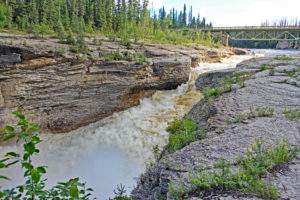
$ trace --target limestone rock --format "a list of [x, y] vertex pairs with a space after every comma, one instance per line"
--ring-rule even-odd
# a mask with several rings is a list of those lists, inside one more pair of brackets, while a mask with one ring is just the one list
[[[92, 40], [87, 40], [90, 56], [94, 59], [81, 61], [80, 57], [89, 57], [84, 54], [75, 54], [69, 51], [69, 45], [58, 43], [58, 39], [35, 39], [20, 35], [16, 36], [8, 34], [2, 34], [1, 40], [3, 44], [14, 37], [15, 46], [9, 45], [0, 45], [0, 126], [13, 123], [13, 117], [11, 113], [20, 107], [27, 111], [37, 112], [33, 120], [39, 122], [43, 131], [58, 132], [66, 132], [99, 120], [114, 113], [139, 104], [140, 99], [151, 96], [157, 90], [173, 89], [188, 81], [191, 66], [195, 66], [202, 61], [215, 61], [233, 54], [231, 50], [226, 48], [215, 49], [199, 45], [183, 46], [166, 45], [146, 43], [143, 45], [133, 44], [129, 47], [122, 46], [120, 43], [101, 38], [101, 47], [93, 44]], [[139, 53], [147, 56], [147, 62], [137, 65], [135, 61], [109, 61], [105, 58], [98, 57], [116, 52], [133, 55]], [[27, 46], [22, 45], [26, 39]]]
[[[164, 155], [162, 159], [145, 173], [138, 185], [132, 193], [133, 200], [137, 200], [148, 199], [146, 200], [162, 199], [173, 200], [174, 198], [168, 193], [170, 189], [169, 185], [171, 181], [177, 186], [181, 185], [189, 195], [188, 199], [204, 199], [196, 194], [188, 180], [201, 166], [201, 170], [208, 171], [215, 170], [214, 164], [222, 159], [232, 164], [240, 157], [244, 157], [246, 148], [252, 145], [255, 137], [263, 141], [266, 146], [274, 145], [279, 141], [286, 139], [293, 145], [300, 146], [300, 126], [299, 119], [289, 119], [282, 113], [286, 109], [300, 109], [300, 87], [291, 81], [286, 81], [291, 79], [291, 74], [285, 73], [289, 71], [296, 77], [291, 80], [298, 80], [300, 75], [296, 70], [299, 70], [300, 56], [293, 56], [294, 60], [286, 61], [278, 60], [274, 60], [274, 57], [268, 57], [252, 59], [239, 64], [236, 73], [250, 69], [257, 73], [253, 77], [245, 81], [245, 87], [235, 89], [233, 91], [224, 93], [211, 104], [207, 103], [200, 103], [194, 106], [188, 115], [195, 120], [200, 130], [205, 129], [208, 131], [206, 139], [192, 143], [180, 150], [169, 155]], [[295, 159], [288, 164], [289, 168], [286, 172], [278, 173], [272, 175], [273, 182], [278, 187], [280, 199], [300, 199], [300, 184], [299, 186], [300, 175], [299, 164], [300, 160], [298, 155]], [[200, 89], [206, 86], [213, 87], [223, 75], [231, 74], [232, 70], [227, 71], [211, 72], [200, 76], [196, 87]], [[243, 120], [236, 123], [228, 123], [227, 119], [233, 119], [239, 115], [254, 112], [256, 108], [274, 108], [274, 114], [266, 117], [255, 117]], [[224, 191], [216, 195], [218, 199], [261, 199], [251, 196], [236, 195], [231, 195], [229, 191]], [[269, 72], [269, 70], [261, 71], [260, 68], [262, 64], [270, 65], [274, 66], [274, 74]], [[213, 112], [208, 119], [202, 117], [206, 113], [210, 108]], [[285, 80], [279, 83], [278, 79]]]

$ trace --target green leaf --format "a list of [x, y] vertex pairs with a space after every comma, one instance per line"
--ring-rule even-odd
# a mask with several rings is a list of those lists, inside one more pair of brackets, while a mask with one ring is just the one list
[[46, 171], [44, 167], [38, 167], [37, 170], [37, 172], [42, 173], [46, 173]]
[[28, 160], [28, 159], [30, 155], [27, 153], [26, 152], [23, 156], [23, 160], [26, 160], [24, 161]]
[[6, 141], [10, 139], [15, 137], [17, 135], [11, 134], [7, 136], [2, 140], [5, 141]]
[[19, 186], [15, 187], [18, 188], [20, 193], [23, 193], [24, 191], [24, 186]]
[[29, 170], [33, 169], [33, 166], [29, 163], [24, 162], [23, 164], [22, 162], [22, 166]]
[[4, 156], [10, 156], [18, 158], [20, 157], [20, 155], [14, 152], [9, 152]]
[[8, 180], [12, 180], [8, 178], [8, 177], [0, 175], [0, 179]]
[[32, 131], [36, 131], [40, 129], [32, 125], [29, 126], [29, 127]]
[[41, 142], [39, 141], [41, 141], [39, 137], [35, 136], [33, 136], [31, 140], [31, 141], [35, 143], [36, 144]]
[[0, 163], [0, 169], [3, 168], [7, 168], [7, 165], [1, 162]]
[[38, 183], [40, 179], [40, 174], [36, 171], [38, 170], [33, 169], [30, 171], [33, 181], [36, 183]]
[[79, 193], [77, 186], [74, 184], [70, 187], [70, 193], [71, 197], [76, 198], [80, 197], [79, 196], [78, 197]]
[[80, 187], [84, 187], [84, 184], [77, 182], [74, 183], [74, 184]]
[[4, 162], [10, 159], [8, 158], [4, 158], [6, 159], [0, 160], [0, 163]]
[[24, 147], [25, 151], [29, 153], [30, 155], [34, 153], [35, 151], [35, 144], [32, 142], [28, 142], [30, 143], [24, 144]]
[[13, 112], [14, 115], [20, 119], [23, 120], [25, 119], [25, 116], [22, 114], [18, 112]]
[[13, 133], [14, 132], [14, 128], [10, 126], [6, 126], [5, 128], [8, 132]]

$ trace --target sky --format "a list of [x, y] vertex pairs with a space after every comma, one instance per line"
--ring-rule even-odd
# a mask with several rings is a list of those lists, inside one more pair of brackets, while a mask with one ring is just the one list
[[190, 6], [193, 5], [193, 12], [195, 16], [197, 12], [200, 13], [201, 18], [204, 16], [208, 22], [212, 21], [214, 27], [235, 26], [250, 26], [261, 25], [261, 23], [267, 19], [270, 21], [287, 17], [288, 19], [297, 18], [300, 20], [300, 0], [150, 0], [150, 8], [152, 8], [152, 4], [155, 11], [160, 8], [164, 5], [166, 10], [168, 11], [174, 7], [179, 10], [183, 10], [183, 4], [186, 3], [187, 5], [187, 10], [189, 10]]

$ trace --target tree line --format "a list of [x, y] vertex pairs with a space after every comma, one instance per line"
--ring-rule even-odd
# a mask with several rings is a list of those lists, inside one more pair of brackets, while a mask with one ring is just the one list
[[266, 20], [260, 24], [262, 25], [260, 26], [278, 26], [282, 27], [291, 26], [300, 26], [300, 20], [297, 19], [299, 18], [295, 18], [289, 19], [287, 17], [283, 17], [285, 18], [277, 19], [272, 21]]
[[197, 18], [193, 14], [192, 6], [188, 12], [185, 4], [182, 11], [172, 9], [168, 14], [164, 7], [159, 10], [158, 15], [153, 11], [152, 13], [148, 10], [149, 0], [61, 0], [2, 0], [0, 7], [0, 27], [9, 29], [14, 28], [21, 30], [30, 32], [39, 29], [43, 32], [49, 32], [54, 31], [62, 35], [67, 31], [77, 32], [82, 30], [86, 32], [100, 31], [105, 32], [118, 32], [126, 30], [130, 32], [142, 32], [142, 34], [149, 34], [160, 30], [164, 31], [171, 28], [195, 28], [199, 27], [212, 26], [211, 22], [207, 25], [205, 17], [200, 20], [200, 13]]

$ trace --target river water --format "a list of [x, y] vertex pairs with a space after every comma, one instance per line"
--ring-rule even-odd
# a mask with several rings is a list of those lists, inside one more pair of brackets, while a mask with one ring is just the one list
[[[41, 152], [34, 162], [39, 165], [44, 165], [48, 166], [47, 171], [48, 185], [53, 185], [59, 181], [67, 181], [69, 178], [80, 177], [80, 181], [87, 182], [87, 186], [91, 187], [95, 190], [94, 195], [98, 199], [107, 199], [114, 196], [113, 190], [117, 185], [121, 183], [126, 186], [128, 193], [132, 190], [135, 184], [135, 179], [143, 173], [148, 165], [153, 161], [153, 148], [157, 145], [160, 150], [168, 143], [168, 134], [165, 129], [170, 121], [176, 117], [181, 117], [190, 110], [193, 105], [199, 101], [202, 97], [201, 93], [195, 90], [194, 82], [200, 73], [221, 69], [234, 68], [238, 63], [255, 55], [250, 56], [235, 56], [223, 60], [222, 63], [202, 63], [191, 71], [189, 82], [180, 86], [176, 90], [164, 91], [158, 91], [152, 97], [141, 100], [139, 105], [122, 112], [116, 113], [109, 117], [71, 132], [62, 134], [43, 134], [41, 137], [43, 141], [39, 147]], [[1, 174], [6, 175], [14, 181], [4, 181], [0, 179], [0, 185], [4, 188], [10, 188], [22, 183], [23, 170], [16, 165], [6, 170], [1, 170]], [[1, 157], [6, 152], [14, 151], [19, 152], [19, 146], [0, 146]], [[252, 50], [257, 55], [262, 56], [271, 51], [261, 50]], [[281, 54], [286, 51], [272, 51], [272, 55], [277, 54]]]

